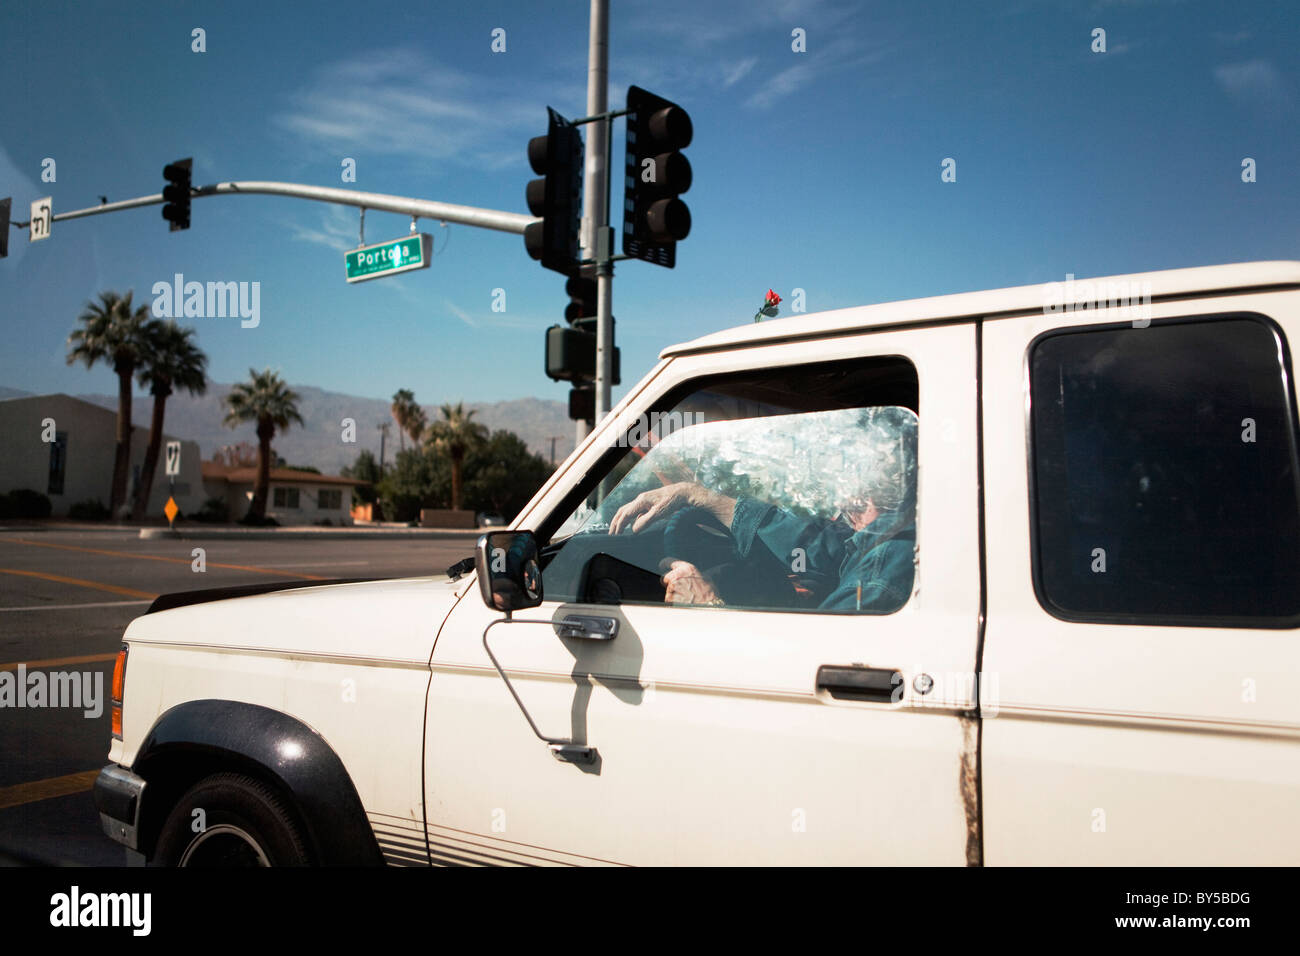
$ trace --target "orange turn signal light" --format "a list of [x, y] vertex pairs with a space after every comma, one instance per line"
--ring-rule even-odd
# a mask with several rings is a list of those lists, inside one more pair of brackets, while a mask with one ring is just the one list
[[113, 672], [110, 701], [112, 736], [118, 739], [122, 739], [122, 707], [124, 696], [124, 686], [128, 649], [127, 645], [123, 644], [117, 656]]

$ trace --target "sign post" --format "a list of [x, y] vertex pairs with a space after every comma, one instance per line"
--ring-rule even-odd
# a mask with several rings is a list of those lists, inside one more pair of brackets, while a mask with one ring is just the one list
[[180, 510], [174, 499], [174, 479], [180, 470], [181, 442], [177, 440], [167, 442], [165, 450], [165, 472], [169, 479], [169, 497], [164, 507], [164, 511], [169, 521], [169, 529], [174, 530], [174, 518]]

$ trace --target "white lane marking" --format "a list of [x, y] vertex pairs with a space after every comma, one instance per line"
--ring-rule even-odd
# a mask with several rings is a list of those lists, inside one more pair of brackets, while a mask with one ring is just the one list
[[152, 600], [130, 600], [126, 601], [81, 603], [75, 604], [26, 606], [12, 607], [0, 607], [0, 612], [18, 612], [52, 610], [62, 610], [84, 608], [96, 608], [151, 604]]

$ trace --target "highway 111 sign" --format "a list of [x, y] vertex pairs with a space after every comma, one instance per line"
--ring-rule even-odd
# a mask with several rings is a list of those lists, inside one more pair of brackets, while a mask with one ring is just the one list
[[167, 442], [166, 446], [165, 469], [166, 476], [177, 476], [180, 472], [181, 442], [178, 440]]
[[345, 252], [345, 273], [347, 282], [353, 283], [416, 269], [428, 268], [432, 252], [432, 236], [427, 233], [420, 233], [370, 246], [364, 246]]
[[29, 243], [49, 238], [52, 219], [52, 197], [45, 197], [31, 203], [29, 231]]

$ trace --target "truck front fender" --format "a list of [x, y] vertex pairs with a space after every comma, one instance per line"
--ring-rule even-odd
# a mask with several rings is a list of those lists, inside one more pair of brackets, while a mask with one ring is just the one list
[[358, 794], [342, 761], [320, 734], [296, 718], [264, 706], [227, 700], [205, 699], [180, 703], [160, 715], [143, 742], [131, 770], [150, 783], [143, 795], [144, 808], [155, 824], [151, 837], [180, 794], [174, 791], [181, 784], [186, 789], [204, 775], [239, 768], [254, 773], [280, 789], [298, 812], [320, 865], [382, 865], [383, 859]]

